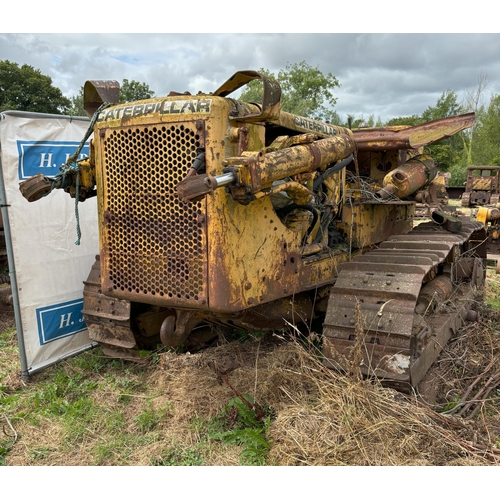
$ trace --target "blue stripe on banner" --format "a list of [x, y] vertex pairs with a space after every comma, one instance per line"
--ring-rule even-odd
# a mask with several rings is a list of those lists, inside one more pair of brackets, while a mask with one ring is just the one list
[[[60, 173], [60, 167], [67, 162], [68, 158], [75, 153], [80, 144], [79, 142], [69, 141], [25, 141], [17, 140], [17, 146], [19, 158], [18, 167], [18, 174], [19, 180], [25, 180], [41, 172], [47, 176], [54, 176]], [[83, 146], [78, 159], [82, 159], [88, 157], [89, 153], [89, 148], [88, 143]]]
[[79, 299], [36, 309], [36, 313], [40, 346], [61, 338], [70, 336], [80, 332], [87, 328], [82, 315], [83, 299]]

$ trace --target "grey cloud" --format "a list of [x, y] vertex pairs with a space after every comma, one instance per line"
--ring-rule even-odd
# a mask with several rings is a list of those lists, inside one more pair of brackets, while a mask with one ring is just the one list
[[330, 72], [338, 78], [342, 88], [334, 90], [338, 99], [336, 109], [343, 118], [347, 114], [381, 117], [384, 121], [393, 117], [420, 114], [446, 90], [455, 90], [460, 97], [469, 89], [475, 87], [481, 73], [489, 78], [488, 93], [500, 93], [500, 34], [367, 34], [363, 33], [321, 34], [268, 33], [262, 34], [194, 34], [0, 34], [0, 52], [3, 58], [22, 64], [29, 64], [51, 77], [54, 83], [69, 97], [76, 94], [87, 79], [132, 79], [147, 83], [157, 95], [165, 95], [171, 90], [197, 92], [214, 90], [238, 70], [264, 68], [276, 72], [287, 64], [304, 61], [326, 73]]

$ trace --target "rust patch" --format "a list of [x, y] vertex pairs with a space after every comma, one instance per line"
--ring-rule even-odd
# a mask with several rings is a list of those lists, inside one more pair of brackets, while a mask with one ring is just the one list
[[399, 127], [391, 127], [367, 129], [358, 129], [353, 131], [355, 141], [360, 151], [382, 151], [408, 149], [415, 149], [437, 141], [453, 135], [460, 131], [470, 127], [474, 124], [475, 118], [475, 113], [469, 113], [463, 115], [445, 118], [429, 122], [425, 124], [412, 127], [403, 128]]

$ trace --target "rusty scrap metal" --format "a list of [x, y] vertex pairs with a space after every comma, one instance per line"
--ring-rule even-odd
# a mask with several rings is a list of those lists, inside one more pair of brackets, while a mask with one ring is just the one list
[[467, 176], [464, 194], [462, 196], [461, 205], [467, 207], [473, 205], [496, 205], [500, 199], [500, 180], [499, 176], [500, 170], [500, 166], [469, 166], [467, 169]]
[[452, 215], [441, 210], [434, 210], [431, 214], [431, 219], [439, 225], [443, 225], [448, 231], [453, 232], [459, 232], [462, 227], [462, 221], [456, 217], [452, 216]]
[[119, 93], [120, 87], [118, 82], [113, 80], [96, 80], [94, 81], [87, 81], [84, 86], [84, 109], [88, 116], [91, 117], [103, 103], [119, 103]]
[[20, 183], [19, 186], [20, 191], [24, 198], [31, 202], [37, 201], [41, 198], [49, 194], [52, 189], [52, 182], [46, 177], [41, 173], [40, 173]]
[[[425, 223], [418, 226], [408, 235], [395, 235], [380, 244], [378, 248], [364, 254], [343, 265], [336, 282], [330, 293], [329, 303], [336, 306], [328, 308], [324, 325], [324, 343], [325, 365], [336, 367], [338, 355], [350, 357], [356, 340], [356, 330], [360, 325], [365, 335], [366, 348], [362, 368], [363, 373], [388, 379], [397, 384], [417, 385], [450, 337], [452, 331], [456, 331], [472, 305], [472, 296], [464, 295], [460, 313], [456, 318], [445, 316], [434, 323], [423, 318], [417, 319], [414, 314], [425, 312], [425, 297], [419, 297], [422, 283], [431, 278], [436, 264], [444, 263], [458, 245], [466, 243], [481, 226], [478, 222], [463, 224], [462, 233], [449, 235], [443, 228], [438, 231], [434, 223]], [[444, 298], [450, 294], [447, 283], [438, 282], [428, 290], [433, 296], [436, 292]], [[354, 314], [356, 301], [360, 302], [364, 324], [358, 325]], [[419, 300], [423, 305], [417, 306]]]
[[474, 124], [475, 118], [475, 113], [469, 113], [467, 114], [435, 120], [422, 125], [411, 127], [389, 127], [369, 129], [358, 129], [353, 131], [356, 143], [360, 151], [384, 151], [404, 149], [415, 149], [451, 136], [462, 130], [470, 127]]
[[439, 305], [445, 302], [451, 295], [453, 291], [453, 283], [446, 275], [440, 275], [422, 287], [418, 297], [415, 312], [419, 314], [430, 313], [434, 311], [437, 307]]
[[437, 167], [435, 162], [428, 155], [420, 155], [411, 159], [403, 165], [391, 171], [384, 177], [383, 186], [376, 194], [379, 198], [384, 199], [393, 195], [401, 199], [405, 198], [433, 180], [437, 172]]
[[240, 71], [236, 73], [214, 92], [215, 96], [225, 97], [239, 88], [253, 80], [260, 79], [263, 84], [263, 94], [262, 109], [260, 111], [237, 117], [241, 120], [250, 121], [259, 121], [265, 119], [277, 118], [280, 112], [281, 98], [281, 89], [279, 83], [275, 80], [263, 74], [253, 71]]
[[[204, 196], [219, 187], [228, 185], [234, 198], [240, 201], [250, 202], [248, 195], [254, 195], [259, 192], [267, 196], [283, 189], [263, 191], [271, 187], [272, 183], [299, 174], [326, 168], [327, 165], [343, 159], [351, 155], [354, 149], [354, 143], [349, 135], [340, 135], [267, 153], [259, 153], [237, 157], [227, 158], [222, 163], [225, 168], [225, 173], [217, 176], [187, 176], [178, 184], [176, 188], [182, 202], [193, 201], [198, 201]], [[296, 197], [299, 204], [307, 204], [313, 195], [306, 188], [291, 182], [285, 189], [292, 198]]]

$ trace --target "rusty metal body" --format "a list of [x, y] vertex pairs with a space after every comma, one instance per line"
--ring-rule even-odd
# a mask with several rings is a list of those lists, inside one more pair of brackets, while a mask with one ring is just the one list
[[497, 261], [496, 270], [497, 274], [500, 274], [500, 207], [479, 207], [476, 218], [477, 221], [484, 225], [487, 234], [486, 245], [488, 257], [489, 258]]
[[[367, 299], [361, 307], [361, 323], [369, 325], [384, 301], [383, 318], [393, 314], [393, 324], [369, 328], [375, 369], [366, 372], [415, 386], [438, 354], [435, 346], [459, 324], [463, 311], [456, 311], [433, 335], [432, 321], [415, 312], [416, 305], [432, 303], [428, 292], [418, 299], [422, 284], [444, 275], [426, 291], [447, 298], [449, 281], [455, 294], [458, 281], [469, 280], [480, 286], [482, 246], [477, 244], [483, 225], [446, 225], [442, 221], [434, 222], [424, 241], [412, 232], [416, 192], [425, 190], [436, 173], [434, 161], [422, 153], [425, 144], [451, 135], [473, 124], [473, 114], [446, 119], [416, 128], [353, 131], [280, 111], [280, 87], [275, 81], [252, 71], [239, 72], [212, 94], [181, 94], [102, 108], [98, 89], [104, 88], [102, 102], [114, 88], [113, 81], [89, 86], [91, 111], [100, 107], [91, 147], [90, 170], [82, 179], [84, 194], [95, 187], [98, 199], [100, 253], [84, 287], [84, 316], [91, 338], [103, 345], [107, 354], [138, 359], [139, 349], [159, 341], [168, 346], [186, 345], [197, 336], [204, 338], [215, 325], [257, 330], [281, 328], [287, 324], [312, 324], [325, 318], [325, 362], [336, 365], [334, 350], [346, 356], [359, 336], [351, 323], [356, 302], [363, 292]], [[262, 105], [241, 102], [227, 97], [233, 90], [258, 77], [265, 87]], [[388, 354], [404, 358], [394, 371], [378, 366]], [[23, 187], [36, 200], [40, 178]], [[409, 233], [404, 245], [394, 249], [392, 239]], [[456, 271], [465, 251], [471, 254], [462, 270]], [[467, 295], [463, 308], [468, 309], [471, 300]]]
[[467, 176], [464, 194], [462, 196], [461, 205], [465, 207], [474, 206], [481, 206], [490, 205], [494, 206], [500, 202], [500, 166], [469, 166], [467, 169]]

